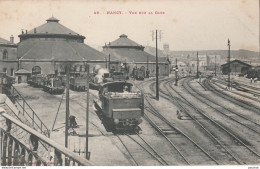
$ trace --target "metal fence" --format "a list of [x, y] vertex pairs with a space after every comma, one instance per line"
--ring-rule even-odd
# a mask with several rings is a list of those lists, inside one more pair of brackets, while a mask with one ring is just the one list
[[[44, 135], [38, 132], [14, 118], [9, 115], [3, 110], [0, 114], [0, 119], [1, 123], [0, 127], [1, 135], [1, 165], [4, 166], [88, 166], [93, 164], [86, 159], [79, 156], [70, 150], [58, 144], [54, 141], [48, 138]], [[39, 142], [44, 143], [39, 145]]]
[[11, 96], [9, 96], [12, 101], [17, 105], [17, 107], [23, 115], [27, 120], [31, 121], [32, 126], [37, 130], [38, 130], [43, 134], [48, 137], [50, 137], [50, 132], [46, 125], [43, 123], [39, 117], [34, 111], [31, 107], [26, 101], [19, 91], [13, 86], [11, 88]]

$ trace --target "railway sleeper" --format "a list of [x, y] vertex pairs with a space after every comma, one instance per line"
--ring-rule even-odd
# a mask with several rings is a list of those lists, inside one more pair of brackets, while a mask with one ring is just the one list
[[167, 127], [159, 127], [160, 129], [165, 135], [174, 134], [176, 135], [180, 133], [179, 132], [171, 128]]
[[177, 117], [179, 120], [191, 120], [193, 119], [188, 116], [189, 115], [183, 114], [178, 114]]
[[164, 131], [162, 132], [166, 135], [174, 134], [175, 135], [180, 134], [178, 132], [174, 131]]

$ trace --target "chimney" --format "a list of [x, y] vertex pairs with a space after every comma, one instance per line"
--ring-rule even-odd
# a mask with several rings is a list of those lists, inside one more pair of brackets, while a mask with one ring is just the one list
[[36, 28], [34, 28], [34, 33], [36, 33]]
[[14, 38], [12, 34], [10, 37], [10, 42], [13, 43], [14, 43]]

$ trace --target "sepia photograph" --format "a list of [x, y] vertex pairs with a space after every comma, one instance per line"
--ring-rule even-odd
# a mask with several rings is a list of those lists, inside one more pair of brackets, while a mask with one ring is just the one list
[[260, 0], [254, 0], [83, 0], [0, 0], [0, 150], [0, 161], [2, 168], [14, 166], [153, 166], [189, 167], [240, 167], [259, 169], [260, 165], [260, 19]]

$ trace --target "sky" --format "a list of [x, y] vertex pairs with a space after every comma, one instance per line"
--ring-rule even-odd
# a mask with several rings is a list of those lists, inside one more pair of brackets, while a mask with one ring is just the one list
[[[190, 50], [226, 50], [228, 37], [231, 40], [231, 50], [245, 49], [255, 51], [259, 51], [259, 0], [163, 0], [159, 1], [151, 0], [112, 0], [108, 1], [94, 0], [56, 0], [52, 1], [48, 0], [0, 0], [0, 37], [9, 40], [10, 35], [15, 36], [15, 42], [19, 42], [18, 34], [21, 34], [21, 29], [25, 29], [30, 30], [45, 23], [49, 17], [53, 16], [59, 19], [61, 24], [86, 37], [85, 43], [95, 48], [102, 46], [106, 43], [116, 40], [121, 34], [125, 34], [131, 39], [143, 46], [149, 45], [155, 47], [155, 40], [152, 42], [152, 31], [156, 30], [161, 30], [162, 34], [162, 39], [157, 41], [160, 49], [165, 42], [169, 44], [171, 50], [175, 51]], [[146, 12], [146, 14], [139, 14], [139, 12]], [[99, 14], [94, 13], [99, 12]], [[132, 13], [137, 12], [137, 14]]]

